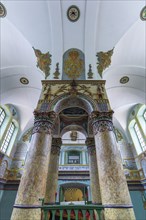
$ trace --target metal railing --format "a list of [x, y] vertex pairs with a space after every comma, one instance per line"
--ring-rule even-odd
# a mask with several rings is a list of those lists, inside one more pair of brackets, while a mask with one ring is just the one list
[[104, 207], [101, 205], [87, 205], [76, 205], [70, 204], [68, 205], [43, 205], [41, 209], [42, 211], [42, 213], [41, 220], [94, 220], [99, 219], [97, 220], [102, 220], [103, 213]]

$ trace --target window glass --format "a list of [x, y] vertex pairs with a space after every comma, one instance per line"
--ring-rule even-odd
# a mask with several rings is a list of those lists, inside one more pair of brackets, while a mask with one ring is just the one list
[[5, 137], [1, 147], [1, 151], [5, 153], [7, 150], [12, 137], [15, 130], [15, 126], [13, 122], [10, 124], [10, 125]]
[[4, 110], [5, 109], [0, 108], [0, 128], [2, 124], [3, 123], [6, 116], [6, 114]]
[[138, 139], [141, 147], [143, 151], [146, 150], [146, 145], [144, 141], [144, 138], [143, 138], [139, 128], [136, 122], [134, 125], [134, 129]]

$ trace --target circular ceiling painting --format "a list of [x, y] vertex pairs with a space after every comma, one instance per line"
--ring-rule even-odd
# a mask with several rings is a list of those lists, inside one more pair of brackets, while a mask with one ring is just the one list
[[2, 3], [0, 3], [0, 17], [5, 17], [7, 12], [6, 13], [6, 9]]
[[143, 19], [145, 22], [146, 18], [146, 5], [141, 11], [140, 16], [142, 21]]
[[23, 77], [21, 77], [20, 80], [21, 83], [25, 85], [29, 84], [29, 80], [27, 78]]
[[78, 7], [74, 5], [73, 5], [69, 7], [67, 11], [67, 16], [70, 21], [74, 22], [78, 20], [80, 16], [80, 11]]
[[129, 77], [125, 76], [121, 78], [120, 81], [121, 84], [125, 84], [129, 81]]

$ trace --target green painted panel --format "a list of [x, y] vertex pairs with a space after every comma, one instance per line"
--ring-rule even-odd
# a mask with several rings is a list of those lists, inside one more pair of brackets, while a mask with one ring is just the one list
[[136, 220], [146, 220], [146, 210], [144, 210], [142, 199], [141, 192], [139, 191], [130, 191], [130, 193], [131, 199], [134, 207], [135, 217], [136, 215]]
[[13, 207], [15, 200], [15, 196], [16, 198], [17, 191], [5, 190], [4, 189], [0, 203], [0, 220], [10, 220], [11, 215]]

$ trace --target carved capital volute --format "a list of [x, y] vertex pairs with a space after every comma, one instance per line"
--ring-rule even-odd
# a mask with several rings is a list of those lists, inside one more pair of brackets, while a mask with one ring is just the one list
[[59, 155], [60, 153], [60, 148], [62, 144], [62, 142], [61, 138], [53, 138], [52, 141], [51, 154], [52, 154], [56, 155], [55, 154]]
[[53, 126], [55, 122], [57, 115], [56, 113], [52, 111], [48, 112], [44, 112], [36, 111], [35, 109], [34, 114], [34, 127], [32, 133], [32, 134], [37, 133], [41, 133], [43, 132], [47, 134], [51, 134], [53, 129]]
[[97, 134], [99, 132], [109, 131], [113, 131], [113, 127], [112, 116], [114, 112], [111, 110], [112, 111], [105, 112], [93, 111], [90, 116], [91, 123], [93, 127], [94, 134]]

